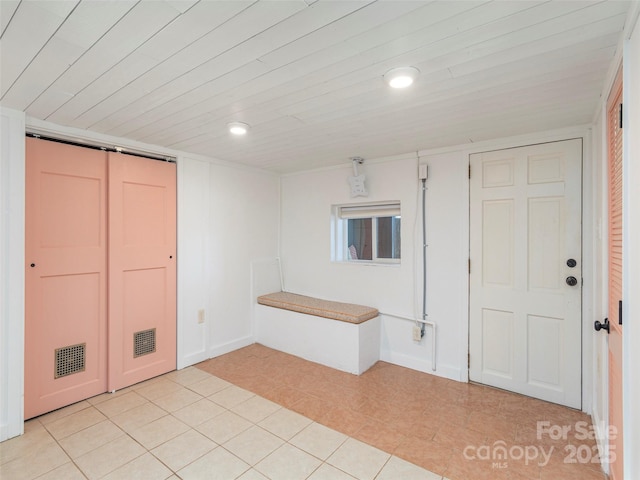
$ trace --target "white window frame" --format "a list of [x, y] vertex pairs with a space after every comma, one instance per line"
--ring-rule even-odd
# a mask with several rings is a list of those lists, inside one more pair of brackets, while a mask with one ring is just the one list
[[[375, 265], [400, 265], [402, 253], [399, 258], [379, 258], [377, 254], [378, 246], [377, 219], [381, 217], [388, 217], [401, 216], [401, 208], [400, 201], [387, 201], [383, 202], [335, 205], [332, 209], [332, 261], [341, 263]], [[371, 227], [372, 259], [349, 259], [347, 223], [351, 219], [371, 219], [372, 223]]]

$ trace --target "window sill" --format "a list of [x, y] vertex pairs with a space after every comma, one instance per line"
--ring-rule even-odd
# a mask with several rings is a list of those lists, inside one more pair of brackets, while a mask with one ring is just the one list
[[401, 267], [401, 261], [395, 262], [385, 262], [362, 260], [353, 260], [349, 261], [341, 260], [332, 260], [331, 263], [336, 264], [346, 265], [363, 266], [367, 266], [372, 267], [370, 266], [389, 267]]

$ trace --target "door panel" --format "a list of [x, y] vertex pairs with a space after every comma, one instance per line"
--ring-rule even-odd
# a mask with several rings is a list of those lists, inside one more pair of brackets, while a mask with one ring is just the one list
[[[577, 408], [581, 407], [581, 168], [582, 144], [580, 140], [571, 140], [471, 155], [470, 208], [470, 376], [472, 380]], [[576, 277], [576, 285], [570, 286], [565, 281], [568, 276]], [[570, 268], [566, 261], [571, 258], [576, 260], [576, 266]]]
[[109, 154], [109, 235], [110, 245], [109, 268], [110, 273], [109, 292], [110, 328], [109, 335], [109, 390], [119, 389], [176, 368], [176, 173], [175, 164], [120, 154]]
[[106, 153], [32, 138], [26, 140], [26, 231], [25, 418], [29, 418], [106, 391], [107, 320], [106, 315], [106, 160]]
[[514, 203], [512, 199], [488, 200], [482, 204], [482, 221], [486, 227], [483, 232], [482, 253], [482, 260], [484, 267], [482, 271], [484, 284], [494, 286], [513, 287], [514, 259], [513, 243], [514, 237]]
[[529, 219], [528, 230], [528, 262], [527, 269], [529, 276], [529, 290], [539, 292], [557, 292], [564, 280], [563, 274], [566, 260], [563, 256], [564, 232], [562, 228], [565, 224], [564, 213], [564, 197], [546, 197], [544, 198], [530, 198], [528, 212]]
[[527, 315], [527, 327], [528, 377], [531, 384], [544, 388], [557, 390], [561, 384], [560, 371], [557, 367], [561, 364], [562, 360], [561, 356], [563, 339], [563, 319], [533, 315]]
[[499, 349], [491, 349], [487, 348], [482, 350], [482, 362], [484, 371], [493, 376], [505, 379], [512, 380], [514, 375], [514, 365], [513, 350], [512, 346], [514, 342], [514, 314], [510, 311], [499, 311], [486, 308], [482, 310], [482, 337], [484, 345], [489, 345], [493, 343], [504, 346]]

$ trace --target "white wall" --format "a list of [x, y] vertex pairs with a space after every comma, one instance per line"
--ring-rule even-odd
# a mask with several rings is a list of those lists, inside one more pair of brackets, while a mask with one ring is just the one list
[[412, 258], [411, 241], [416, 204], [417, 186], [417, 161], [416, 156], [386, 163], [366, 164], [359, 170], [365, 174], [369, 198], [350, 199], [347, 178], [354, 174], [351, 167], [308, 172], [282, 177], [282, 227], [281, 238], [282, 263], [286, 289], [297, 293], [314, 295], [340, 301], [369, 304], [382, 310], [413, 315], [412, 262], [403, 261], [401, 265], [377, 266], [368, 266], [331, 262], [331, 205], [382, 200], [400, 200], [403, 220], [401, 233], [403, 258]]
[[[366, 160], [360, 170], [366, 174], [369, 197], [350, 199], [347, 179], [352, 173], [351, 165], [289, 175], [282, 178], [282, 257], [286, 289], [293, 292], [377, 307], [382, 312], [420, 318], [421, 310], [422, 258], [421, 227], [415, 216], [420, 214], [419, 206], [420, 184], [417, 173], [418, 163], [429, 165], [427, 188], [427, 314], [437, 325], [437, 368], [435, 374], [467, 382], [468, 322], [468, 281], [467, 264], [469, 247], [468, 158], [471, 153], [579, 137], [585, 140], [585, 162], [591, 162], [591, 147], [588, 127], [572, 128], [431, 151], [419, 152], [419, 160], [412, 155], [391, 159]], [[374, 266], [354, 264], [332, 263], [330, 258], [331, 234], [331, 205], [351, 202], [401, 199], [402, 207], [402, 266]], [[412, 341], [412, 323], [386, 315], [382, 315], [381, 359], [404, 366], [431, 373], [431, 330], [419, 344]], [[592, 285], [585, 286], [583, 351], [585, 362], [583, 373], [584, 410], [588, 412], [591, 406], [593, 306], [591, 302]], [[594, 274], [593, 256], [594, 242], [590, 236], [585, 242], [584, 272]], [[585, 226], [593, 225], [593, 207], [590, 201], [582, 206]], [[591, 196], [590, 184], [584, 190]], [[585, 171], [591, 176], [591, 164]]]
[[[178, 219], [179, 231], [179, 317], [178, 364], [179, 368], [231, 351], [254, 342], [252, 320], [253, 309], [251, 263], [266, 257], [274, 258], [277, 254], [279, 211], [279, 178], [275, 175], [252, 169], [185, 157], [178, 159], [179, 185]], [[198, 324], [198, 310], [204, 310], [205, 323]]]
[[[177, 164], [178, 183], [177, 192], [179, 198], [177, 215], [178, 241], [178, 288], [180, 292], [178, 299], [178, 342], [177, 347], [178, 369], [208, 358], [208, 350], [210, 331], [207, 315], [210, 311], [207, 294], [210, 274], [210, 259], [208, 250], [210, 225], [209, 173], [210, 162], [183, 157]], [[197, 322], [200, 309], [204, 310], [205, 318], [204, 325]]]
[[24, 312], [24, 174], [24, 113], [1, 108], [0, 113], [0, 278], [0, 441], [21, 434], [23, 430], [23, 382]]
[[[467, 357], [468, 345], [466, 340], [468, 336], [468, 298], [469, 208], [468, 155], [460, 151], [447, 153], [433, 154], [421, 154], [420, 163], [428, 164], [427, 197], [426, 201], [427, 251], [427, 311], [430, 320], [437, 324], [437, 371], [443, 376], [462, 381], [468, 381]], [[395, 357], [401, 355], [398, 351], [406, 345], [406, 341], [392, 345]], [[422, 264], [421, 250], [416, 257], [416, 270], [421, 272]], [[421, 249], [421, 242], [416, 242], [416, 248]], [[402, 334], [409, 340], [408, 331]]]
[[[257, 259], [277, 256], [279, 209], [279, 178], [273, 174], [250, 168], [234, 166], [211, 158], [193, 156], [159, 147], [60, 126], [27, 118], [27, 125], [43, 133], [84, 141], [105, 143], [177, 157], [178, 167], [178, 367], [181, 368], [254, 342], [251, 320], [252, 307], [251, 262]], [[0, 265], [2, 276], [0, 330], [1, 334], [0, 401], [1, 440], [22, 433], [24, 294], [23, 290], [24, 256], [24, 145], [25, 121], [23, 113], [2, 109], [2, 160], [0, 167], [2, 222]], [[203, 308], [206, 322], [198, 324], [198, 312]]]
[[[289, 175], [282, 178], [282, 260], [286, 290], [328, 299], [374, 306], [384, 313], [420, 318], [422, 306], [421, 283], [422, 246], [420, 217], [421, 186], [418, 176], [418, 160], [415, 154], [386, 161], [365, 161], [359, 172], [365, 174], [369, 196], [352, 199], [347, 178], [353, 174], [351, 166]], [[463, 378], [467, 373], [460, 370], [460, 354], [464, 346], [459, 344], [466, 301], [464, 267], [467, 260], [462, 248], [465, 228], [464, 211], [468, 210], [464, 188], [465, 161], [461, 158], [451, 161], [434, 157], [429, 159], [430, 177], [427, 182], [428, 260], [429, 265], [427, 311], [430, 319], [438, 324], [437, 374], [457, 379]], [[331, 262], [331, 205], [400, 199], [402, 216], [402, 260], [400, 265], [387, 266]], [[413, 323], [387, 315], [382, 315], [381, 359], [431, 373], [431, 330], [419, 344], [412, 340]]]
[[[587, 196], [585, 191], [585, 201], [591, 203], [594, 214], [591, 229], [584, 228], [586, 238], [590, 235], [592, 244], [591, 259], [593, 266], [592, 275], [584, 275], [585, 284], [589, 284], [593, 293], [591, 297], [591, 308], [592, 316], [587, 318], [593, 321], [597, 320], [602, 321], [607, 317], [608, 248], [607, 229], [608, 222], [607, 199], [607, 173], [606, 108], [602, 108], [596, 118], [593, 129], [592, 142], [593, 159], [591, 163], [590, 174], [584, 173], [585, 183], [590, 185], [591, 195]], [[593, 356], [584, 360], [590, 362], [593, 375], [592, 391], [590, 392], [592, 407], [591, 411], [594, 424], [598, 432], [597, 438], [602, 452], [607, 448], [606, 441], [606, 427], [608, 420], [608, 339], [605, 331], [596, 332], [590, 329], [588, 332], [592, 342]]]
[[278, 176], [257, 171], [212, 165], [210, 179], [211, 204], [210, 228], [212, 241], [209, 245], [210, 264], [212, 281], [208, 291], [208, 296], [212, 306], [210, 356], [219, 355], [253, 342], [252, 312], [253, 308], [251, 267], [254, 261], [278, 255], [279, 207], [279, 180]]

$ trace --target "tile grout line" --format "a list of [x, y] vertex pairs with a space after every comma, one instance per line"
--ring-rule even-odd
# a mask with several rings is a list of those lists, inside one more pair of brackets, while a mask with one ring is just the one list
[[[178, 472], [168, 465], [160, 458], [155, 455], [152, 451], [154, 449], [149, 449], [142, 444], [128, 432], [117, 424], [113, 422], [112, 417], [106, 415], [93, 404], [89, 403], [87, 407], [68, 415], [71, 416], [82, 411], [92, 408], [106, 417], [104, 421], [98, 422], [107, 421], [119, 430], [123, 435], [128, 437], [145, 450], [144, 452], [122, 465], [120, 465], [113, 469], [103, 475], [105, 477], [117, 470], [135, 461], [147, 453], [148, 453], [165, 466], [171, 473], [171, 475], [178, 475]], [[224, 411], [214, 417], [221, 415], [225, 412], [229, 412], [239, 416], [252, 423], [252, 426], [255, 426], [268, 433], [274, 435], [274, 434], [260, 425], [259, 423], [245, 417], [233, 411], [232, 409], [247, 402], [254, 397], [258, 397], [271, 402], [271, 401], [259, 395], [254, 394], [249, 398], [242, 401], [230, 408], [217, 403], [209, 398], [199, 394], [202, 398], [200, 399], [207, 399], [224, 409]], [[60, 439], [55, 438], [46, 426], [39, 419], [38, 421], [65, 454], [70, 461], [65, 463], [73, 463], [86, 479], [87, 478], [85, 473], [62, 445], [59, 441], [88, 429], [97, 424], [90, 425]], [[241, 474], [241, 476], [251, 469], [255, 469], [255, 465], [248, 464], [248, 463], [226, 448], [225, 444], [233, 439], [245, 432], [245, 429], [226, 440], [224, 445], [214, 442], [217, 446], [212, 449], [195, 458], [188, 464], [181, 468], [184, 468], [206, 455], [217, 448], [222, 448], [231, 455], [248, 465], [248, 469]], [[152, 404], [163, 410], [167, 414], [162, 417], [171, 416], [177, 420], [182, 421], [173, 415], [174, 412], [168, 411], [150, 399], [136, 392], [139, 395], [145, 399], [145, 403], [120, 412], [116, 416], [143, 405], [146, 404]], [[322, 466], [326, 461], [306, 451], [301, 449], [295, 445], [291, 444], [289, 440], [278, 437], [283, 442], [281, 446], [286, 444], [292, 447], [302, 451], [321, 462], [314, 470], [314, 472]], [[327, 457], [327, 459], [347, 441], [349, 437], [346, 437]], [[174, 381], [174, 380], [170, 378], [168, 380], [173, 382], [183, 388], [198, 394], [187, 386]], [[177, 437], [173, 437], [154, 447], [157, 448], [171, 441]], [[314, 424], [322, 425], [314, 421], [313, 421], [308, 426], [302, 429], [299, 433]], [[233, 384], [225, 387], [219, 391], [212, 394], [214, 395], [231, 387]], [[272, 415], [284, 407], [280, 407], [280, 408], [263, 419], [259, 420], [261, 421]], [[190, 430], [196, 431], [201, 434], [195, 427], [188, 425]], [[261, 459], [256, 463], [256, 465], [269, 456], [272, 452]], [[172, 394], [169, 392], [168, 394], [157, 397], [159, 399]], [[108, 399], [101, 403], [102, 403], [119, 398], [114, 396], [114, 399]], [[56, 469], [54, 468], [46, 472], [42, 474], [44, 475]], [[207, 374], [212, 378], [219, 378], [211, 374]], [[192, 404], [188, 404], [181, 408], [187, 407]], [[131, 391], [135, 392], [137, 389], [135, 388]], [[67, 416], [60, 418], [61, 420]], [[90, 453], [89, 451], [84, 454]], [[312, 472], [309, 476], [313, 474]]]

